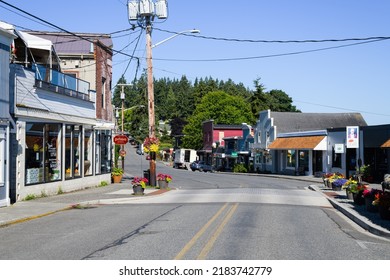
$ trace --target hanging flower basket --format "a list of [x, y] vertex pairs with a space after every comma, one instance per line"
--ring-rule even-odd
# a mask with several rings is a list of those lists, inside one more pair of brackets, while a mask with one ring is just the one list
[[157, 152], [158, 152], [159, 148], [159, 139], [156, 137], [147, 137], [144, 141], [143, 146], [144, 144], [144, 152], [148, 153]]

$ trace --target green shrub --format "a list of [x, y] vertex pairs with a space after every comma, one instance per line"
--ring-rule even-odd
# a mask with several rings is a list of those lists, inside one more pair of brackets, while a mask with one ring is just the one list
[[233, 172], [236, 173], [247, 173], [248, 171], [244, 164], [240, 163], [242, 164], [236, 164], [233, 169]]
[[26, 201], [33, 200], [37, 198], [38, 197], [34, 194], [29, 194], [23, 199]]

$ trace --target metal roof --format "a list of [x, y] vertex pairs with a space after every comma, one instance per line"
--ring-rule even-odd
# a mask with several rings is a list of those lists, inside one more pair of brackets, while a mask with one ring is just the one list
[[59, 54], [91, 54], [91, 41], [93, 42], [98, 41], [107, 47], [111, 48], [113, 47], [113, 43], [110, 35], [105, 34], [87, 33], [74, 33], [78, 36], [62, 32], [50, 32], [32, 31], [28, 31], [28, 33], [51, 41], [53, 44], [58, 55]]
[[274, 120], [274, 124], [277, 128], [278, 134], [282, 133], [295, 132], [317, 130], [324, 130], [332, 128], [351, 126], [367, 126], [366, 122], [360, 113], [309, 113], [287, 112], [271, 112], [271, 116]]

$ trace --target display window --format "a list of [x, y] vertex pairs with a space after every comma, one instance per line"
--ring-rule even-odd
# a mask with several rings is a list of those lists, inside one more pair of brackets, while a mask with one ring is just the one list
[[81, 163], [82, 137], [82, 126], [76, 125], [66, 125], [65, 132], [65, 179], [77, 178], [81, 177], [82, 167]]
[[111, 172], [112, 160], [112, 134], [110, 130], [96, 130], [95, 133], [96, 144], [95, 151], [95, 173], [98, 174], [106, 174]]
[[30, 123], [26, 123], [26, 134], [25, 157], [25, 184], [27, 185], [51, 182], [61, 180], [61, 149], [61, 124]]

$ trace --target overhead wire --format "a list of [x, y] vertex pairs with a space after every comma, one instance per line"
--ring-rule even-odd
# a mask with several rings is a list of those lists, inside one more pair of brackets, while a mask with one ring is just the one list
[[207, 36], [197, 34], [187, 33], [183, 33], [172, 31], [162, 29], [154, 27], [155, 30], [172, 34], [179, 34], [184, 36], [219, 41], [235, 42], [246, 43], [279, 43], [283, 44], [292, 43], [316, 43], [337, 42], [360, 41], [383, 40], [390, 39], [390, 36], [378, 36], [358, 38], [353, 38], [331, 39], [316, 39], [294, 40], [280, 40], [248, 39], [227, 38]]

